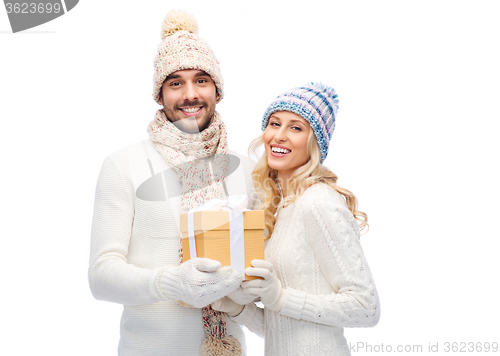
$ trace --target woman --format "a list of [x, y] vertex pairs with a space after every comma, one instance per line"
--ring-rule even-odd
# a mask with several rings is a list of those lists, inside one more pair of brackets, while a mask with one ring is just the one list
[[296, 355], [349, 355], [349, 348], [343, 334], [343, 327], [359, 327], [374, 326], [379, 320], [380, 310], [377, 292], [359, 241], [360, 232], [367, 224], [367, 215], [357, 210], [357, 200], [352, 193], [336, 184], [337, 176], [321, 164], [327, 156], [330, 139], [334, 128], [338, 105], [338, 99], [335, 90], [325, 85], [312, 83], [305, 86], [292, 89], [278, 96], [265, 112], [262, 126], [264, 133], [252, 143], [250, 150], [254, 151], [264, 143], [265, 153], [253, 172], [254, 183], [263, 200], [268, 233], [265, 250], [265, 260], [254, 260], [251, 267], [246, 269], [246, 274], [263, 278], [242, 282], [244, 293], [258, 296], [265, 307], [264, 311], [253, 304], [239, 305], [227, 297], [213, 304], [216, 309], [226, 311], [232, 319], [265, 337], [265, 354], [275, 356]]

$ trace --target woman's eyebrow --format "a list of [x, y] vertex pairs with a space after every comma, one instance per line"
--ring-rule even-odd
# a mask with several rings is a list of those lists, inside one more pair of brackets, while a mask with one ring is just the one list
[[293, 119], [289, 121], [294, 124], [298, 124], [296, 123], [303, 125], [307, 125], [302, 121], [297, 119]]

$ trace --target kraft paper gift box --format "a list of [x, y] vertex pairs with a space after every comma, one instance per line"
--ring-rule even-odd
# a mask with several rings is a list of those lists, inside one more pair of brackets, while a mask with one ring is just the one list
[[[196, 257], [204, 257], [219, 261], [222, 266], [232, 266], [243, 273], [244, 269], [251, 266], [251, 261], [255, 259], [264, 259], [264, 237], [265, 219], [263, 210], [251, 210], [242, 212], [243, 216], [243, 229], [244, 243], [239, 246], [244, 245], [244, 251], [240, 251], [236, 256], [240, 256], [237, 261], [231, 261], [231, 253], [235, 257], [234, 250], [231, 252], [231, 233], [234, 233], [234, 224], [232, 232], [230, 225], [230, 211], [221, 211], [203, 210], [191, 213], [196, 250]], [[191, 258], [191, 254], [189, 238], [189, 223], [188, 213], [180, 214], [180, 228], [182, 240], [183, 254], [183, 260], [186, 261]], [[260, 277], [248, 276], [245, 273], [245, 280], [255, 279]], [[244, 253], [244, 262], [241, 258]]]

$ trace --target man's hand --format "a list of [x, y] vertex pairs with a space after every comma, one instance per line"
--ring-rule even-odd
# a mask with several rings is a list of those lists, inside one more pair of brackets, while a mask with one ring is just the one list
[[159, 278], [158, 287], [163, 295], [168, 299], [176, 301], [181, 300], [186, 303], [198, 308], [206, 306], [223, 297], [238, 288], [242, 280], [241, 274], [231, 266], [221, 267], [220, 262], [205, 258], [194, 258], [175, 267], [168, 267], [163, 270]]

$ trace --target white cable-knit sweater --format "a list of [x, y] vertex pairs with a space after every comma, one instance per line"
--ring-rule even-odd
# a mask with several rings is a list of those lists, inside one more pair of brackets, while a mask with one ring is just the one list
[[309, 188], [293, 203], [279, 211], [276, 224], [271, 238], [266, 242], [265, 259], [273, 264], [278, 277], [286, 291], [284, 304], [280, 313], [265, 308], [264, 311], [253, 304], [247, 305], [241, 314], [233, 319], [258, 334], [265, 337], [265, 356], [313, 355], [350, 355], [349, 348], [343, 333], [343, 327], [361, 327], [374, 326], [379, 320], [380, 310], [378, 297], [374, 282], [360, 244], [360, 236], [358, 224], [347, 207], [342, 196], [324, 183], [318, 183]]
[[[107, 157], [103, 164], [97, 184], [92, 233], [89, 278], [90, 287], [95, 298], [124, 305], [120, 329], [119, 356], [199, 355], [202, 340], [206, 337], [202, 322], [202, 309], [187, 308], [166, 299], [159, 290], [156, 282], [163, 267], [178, 265], [180, 199], [181, 185], [176, 174], [159, 154], [150, 141], [146, 140], [123, 149]], [[256, 196], [250, 177], [253, 166], [247, 158], [231, 153], [239, 157], [240, 163], [237, 169], [224, 180], [229, 195], [246, 194], [250, 196], [249, 209], [255, 208]], [[227, 333], [239, 339], [243, 347], [243, 354], [246, 355], [244, 332], [239, 324], [227, 319]]]

